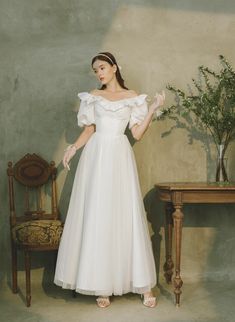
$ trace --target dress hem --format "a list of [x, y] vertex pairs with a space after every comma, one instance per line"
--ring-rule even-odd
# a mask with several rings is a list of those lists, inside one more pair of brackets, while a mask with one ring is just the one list
[[55, 279], [54, 282], [56, 285], [62, 287], [62, 289], [66, 289], [73, 290], [78, 293], [86, 295], [90, 295], [101, 296], [99, 295], [106, 296], [110, 296], [114, 295], [115, 296], [120, 296], [129, 293], [143, 294], [143, 293], [151, 291], [151, 289], [157, 284], [155, 283], [150, 284], [152, 285], [141, 287], [131, 287], [131, 286], [127, 289], [126, 290], [122, 290], [122, 292], [113, 291], [113, 292], [105, 290], [87, 290], [79, 288], [74, 285], [69, 284], [57, 279]]

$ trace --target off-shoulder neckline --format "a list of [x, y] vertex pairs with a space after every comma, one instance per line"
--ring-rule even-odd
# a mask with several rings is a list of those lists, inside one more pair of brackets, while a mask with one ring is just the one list
[[[143, 94], [137, 95], [133, 97], [125, 98], [117, 100], [110, 100], [106, 98], [101, 95], [98, 95], [92, 94], [88, 92], [81, 92], [83, 93], [93, 97], [102, 99], [110, 103], [114, 103], [121, 102], [129, 100], [137, 99], [137, 98], [145, 96], [146, 98], [147, 96], [147, 94]], [[79, 94], [81, 94], [80, 92]]]

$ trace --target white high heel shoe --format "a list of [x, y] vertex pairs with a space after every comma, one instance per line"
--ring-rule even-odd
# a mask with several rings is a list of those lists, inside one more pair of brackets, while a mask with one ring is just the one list
[[147, 306], [145, 307], [153, 308], [157, 305], [156, 298], [157, 297], [151, 296], [146, 295], [146, 296], [143, 294], [141, 294], [141, 298], [143, 305]]
[[106, 308], [107, 307], [111, 304], [110, 301], [109, 297], [105, 297], [99, 296], [96, 300], [98, 307], [102, 308]]

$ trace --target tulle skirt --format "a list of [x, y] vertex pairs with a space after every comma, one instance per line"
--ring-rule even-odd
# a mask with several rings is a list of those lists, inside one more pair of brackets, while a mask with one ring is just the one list
[[118, 135], [108, 135], [95, 132], [89, 140], [83, 150], [77, 168], [64, 229], [59, 249], [54, 282], [61, 287], [75, 290], [80, 293], [92, 295], [121, 295], [128, 292], [143, 293], [151, 290], [156, 285], [156, 274], [151, 242], [139, 184], [134, 154], [127, 138], [124, 134]]

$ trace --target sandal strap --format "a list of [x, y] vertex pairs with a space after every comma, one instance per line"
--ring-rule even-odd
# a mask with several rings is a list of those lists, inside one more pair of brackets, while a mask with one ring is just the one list
[[157, 300], [156, 299], [156, 297], [146, 297], [148, 298], [144, 298], [144, 302], [149, 302]]
[[148, 306], [152, 307], [151, 306], [156, 304], [156, 297], [144, 297], [143, 302], [144, 305]]
[[110, 301], [109, 297], [98, 297], [96, 300], [99, 307], [106, 307], [110, 305]]

